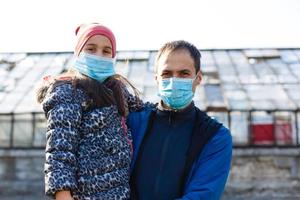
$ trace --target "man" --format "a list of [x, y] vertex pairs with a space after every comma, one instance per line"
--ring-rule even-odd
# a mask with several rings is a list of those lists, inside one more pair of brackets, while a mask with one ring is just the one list
[[200, 84], [202, 77], [200, 70], [200, 53], [195, 46], [185, 41], [175, 41], [166, 44], [159, 50], [155, 64], [155, 77], [158, 87], [158, 94], [161, 100], [155, 108], [151, 107], [147, 107], [140, 112], [131, 113], [128, 118], [128, 124], [132, 132], [134, 149], [132, 164], [131, 183], [132, 199], [145, 200], [161, 200], [182, 199], [191, 200], [195, 199], [206, 200], [217, 200], [221, 198], [229, 172], [232, 153], [232, 140], [229, 131], [217, 121], [211, 118], [197, 108], [192, 101], [196, 88], [196, 86]]

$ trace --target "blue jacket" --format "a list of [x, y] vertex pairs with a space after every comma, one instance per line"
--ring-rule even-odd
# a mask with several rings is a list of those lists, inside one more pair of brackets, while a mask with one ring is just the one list
[[[221, 126], [215, 135], [207, 142], [202, 151], [194, 162], [189, 173], [187, 178], [185, 180], [183, 195], [181, 199], [191, 200], [192, 199], [217, 200], [221, 198], [229, 172], [232, 154], [232, 139], [229, 130], [223, 126]], [[133, 140], [133, 149], [134, 151], [131, 166], [131, 173], [135, 164], [143, 138], [145, 135], [148, 123], [152, 108], [145, 108], [143, 111], [131, 113], [128, 118], [128, 125], [131, 129]]]

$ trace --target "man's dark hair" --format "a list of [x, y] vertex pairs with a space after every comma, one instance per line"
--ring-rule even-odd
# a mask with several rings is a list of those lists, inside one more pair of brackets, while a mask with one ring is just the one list
[[192, 44], [186, 41], [182, 40], [177, 40], [179, 41], [172, 41], [165, 44], [159, 49], [155, 62], [155, 72], [157, 68], [157, 64], [162, 54], [166, 53], [164, 52], [168, 52], [170, 53], [179, 50], [187, 50], [194, 61], [195, 65], [196, 73], [200, 70], [201, 62], [201, 54], [199, 50]]

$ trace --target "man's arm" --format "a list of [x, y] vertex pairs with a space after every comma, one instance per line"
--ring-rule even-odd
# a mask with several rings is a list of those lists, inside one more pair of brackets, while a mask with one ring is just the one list
[[184, 195], [181, 199], [184, 200], [219, 200], [223, 192], [229, 172], [232, 154], [232, 139], [229, 131], [225, 127], [221, 127], [219, 131], [205, 146], [200, 156], [192, 168], [192, 174], [191, 174], [185, 188]]

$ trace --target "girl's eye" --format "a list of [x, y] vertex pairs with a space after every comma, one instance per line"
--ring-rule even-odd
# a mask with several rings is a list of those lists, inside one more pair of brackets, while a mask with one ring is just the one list
[[87, 53], [91, 53], [95, 52], [95, 48], [93, 47], [87, 47], [83, 49], [85, 50], [83, 51], [89, 52]]
[[104, 50], [103, 52], [106, 54], [110, 54], [113, 53], [109, 50]]

